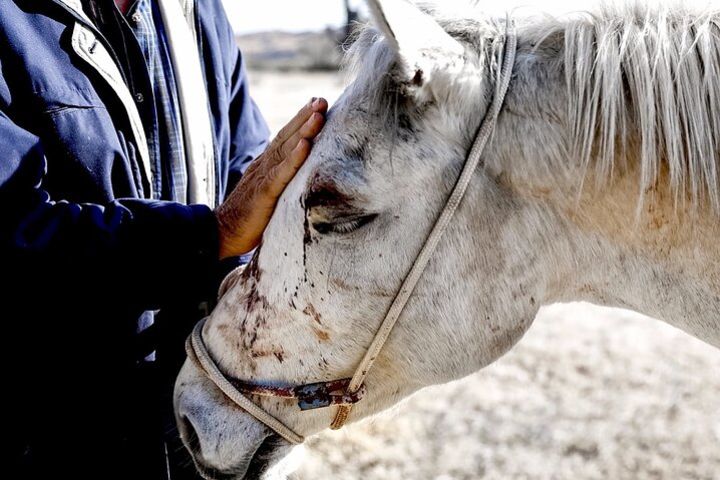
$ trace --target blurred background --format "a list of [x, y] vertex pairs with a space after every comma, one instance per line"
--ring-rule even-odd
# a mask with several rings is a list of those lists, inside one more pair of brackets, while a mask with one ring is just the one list
[[[553, 306], [543, 310], [528, 334], [512, 352], [486, 370], [449, 385], [423, 390], [388, 413], [337, 432], [329, 432], [308, 441], [294, 477], [299, 480], [322, 479], [584, 479], [695, 479], [720, 480], [720, 351], [658, 321], [628, 312], [578, 304]], [[275, 134], [311, 96], [324, 96], [332, 103], [343, 91], [345, 78], [339, 69], [350, 23], [365, 20], [368, 13], [360, 0], [268, 0], [256, 1], [226, 0], [226, 7], [249, 69], [252, 94]], [[517, 15], [545, 11], [560, 15], [592, 5], [594, 0], [483, 1], [478, 2], [491, 14], [503, 14], [506, 9], [516, 9]], [[467, 0], [445, 0], [441, 3], [463, 2]], [[702, 0], [688, 3], [719, 3]]]
[[353, 28], [367, 19], [367, 11], [362, 0], [314, 0], [310, 3], [288, 0], [269, 0], [258, 3], [226, 0], [225, 5], [237, 34], [238, 42], [250, 71], [251, 90], [253, 97], [261, 108], [274, 134], [290, 119], [294, 111], [314, 96], [323, 96], [332, 104], [342, 92], [344, 85], [344, 77], [340, 71], [343, 54], [343, 49]]

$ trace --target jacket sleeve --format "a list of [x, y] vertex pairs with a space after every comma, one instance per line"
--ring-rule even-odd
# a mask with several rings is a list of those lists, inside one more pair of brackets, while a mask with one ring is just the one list
[[214, 213], [206, 206], [186, 206], [168, 202], [137, 200], [119, 200], [106, 205], [72, 203], [51, 197], [43, 188], [46, 160], [40, 139], [14, 123], [0, 106], [0, 260], [3, 282], [26, 278], [28, 288], [40, 290], [51, 288], [54, 295], [93, 295], [95, 299], [112, 298], [123, 306], [147, 309], [159, 308], [174, 296], [195, 294], [215, 288], [218, 248], [217, 227]]
[[230, 163], [227, 193], [229, 194], [235, 187], [251, 162], [264, 151], [268, 144], [270, 132], [262, 114], [250, 95], [246, 70], [243, 57], [235, 42], [234, 33], [223, 11], [223, 17], [216, 21], [225, 23], [227, 43], [225, 47], [228, 53], [226, 57], [232, 72], [230, 86], [230, 110], [229, 114], [231, 143], [230, 152]]

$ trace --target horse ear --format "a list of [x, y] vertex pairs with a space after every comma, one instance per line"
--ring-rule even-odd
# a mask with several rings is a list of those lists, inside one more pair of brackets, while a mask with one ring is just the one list
[[393, 49], [399, 54], [401, 65], [405, 70], [402, 74], [406, 76], [405, 80], [416, 86], [421, 86], [429, 81], [434, 72], [440, 71], [457, 62], [464, 54], [464, 47], [453, 38], [429, 15], [425, 13], [407, 0], [367, 0], [375, 26], [382, 32]]

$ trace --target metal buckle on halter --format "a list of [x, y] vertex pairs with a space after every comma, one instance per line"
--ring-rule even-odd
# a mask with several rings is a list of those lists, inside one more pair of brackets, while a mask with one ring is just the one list
[[300, 386], [295, 388], [299, 408], [304, 411], [328, 407], [336, 405], [351, 405], [357, 403], [364, 397], [366, 390], [364, 385], [359, 388], [356, 392], [348, 393], [347, 388], [352, 379], [343, 379], [341, 380], [326, 382], [322, 382]]
[[348, 393], [348, 388], [351, 378], [326, 382], [322, 382], [292, 387], [279, 387], [250, 383], [237, 380], [228, 380], [232, 385], [243, 394], [249, 395], [293, 399], [297, 400], [299, 408], [303, 411], [329, 407], [339, 405], [353, 405], [361, 400], [366, 392], [365, 385], [361, 386], [356, 392]]

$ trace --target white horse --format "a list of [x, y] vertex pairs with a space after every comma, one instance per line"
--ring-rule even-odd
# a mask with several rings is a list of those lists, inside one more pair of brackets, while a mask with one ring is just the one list
[[[373, 415], [426, 386], [461, 378], [493, 362], [520, 340], [542, 305], [579, 300], [632, 309], [664, 320], [719, 348], [720, 342], [720, 13], [632, 6], [559, 20], [548, 18], [524, 22], [518, 26], [519, 47], [510, 90], [493, 137], [459, 211], [366, 382], [367, 395], [352, 411], [350, 422]], [[493, 94], [498, 75], [497, 52], [505, 31], [504, 21], [485, 20], [474, 10], [462, 15], [420, 9], [402, 0], [371, 0], [374, 26], [364, 29], [349, 55], [357, 77], [334, 107], [309, 160], [285, 192], [250, 266], [233, 280], [204, 328], [205, 343], [226, 376], [271, 385], [298, 385], [349, 377], [358, 365], [453, 186]], [[191, 361], [186, 363], [176, 386], [176, 410], [180, 431], [200, 471], [209, 478], [254, 478], [293, 448], [226, 398]], [[334, 408], [301, 412], [294, 401], [254, 397], [255, 401], [302, 435], [313, 435], [331, 424]]]

